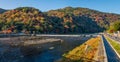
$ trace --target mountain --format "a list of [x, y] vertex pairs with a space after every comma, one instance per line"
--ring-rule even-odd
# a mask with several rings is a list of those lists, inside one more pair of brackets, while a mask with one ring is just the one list
[[56, 10], [52, 10], [48, 12], [48, 15], [51, 16], [56, 16], [61, 18], [65, 16], [66, 15], [68, 15], [72, 16], [70, 15], [79, 16], [84, 16], [88, 18], [90, 18], [94, 21], [101, 27], [105, 29], [109, 27], [110, 23], [111, 23], [120, 19], [120, 15], [111, 13], [100, 12], [100, 11], [90, 9], [86, 8], [76, 7], [78, 8], [67, 7], [65, 8]]
[[7, 31], [5, 30], [9, 31], [10, 29], [10, 31], [15, 33], [19, 32], [34, 33], [32, 32], [38, 33], [40, 33], [45, 34], [43, 33], [52, 34], [67, 34], [84, 33], [90, 33], [101, 32], [107, 29], [108, 28], [109, 28], [110, 23], [111, 23], [120, 19], [120, 15], [116, 14], [100, 12], [101, 11], [92, 10], [87, 8], [83, 8], [77, 7], [79, 8], [68, 7], [60, 9], [55, 10], [51, 10], [47, 12], [42, 12], [35, 8], [31, 7], [20, 7], [18, 8], [4, 12], [5, 13], [0, 14], [0, 30], [3, 31]]
[[11, 30], [13, 32], [19, 32], [26, 31], [30, 33], [31, 32], [36, 31], [40, 31], [41, 32], [43, 28], [42, 26], [46, 24], [44, 23], [47, 23], [44, 17], [46, 17], [44, 14], [37, 9], [30, 7], [21, 7], [11, 10], [8, 11], [2, 14], [0, 14], [0, 23], [1, 27], [0, 25], [0, 30], [4, 31], [5, 30], [9, 30], [7, 31]]
[[6, 12], [8, 10], [1, 9], [0, 7], [0, 14]]

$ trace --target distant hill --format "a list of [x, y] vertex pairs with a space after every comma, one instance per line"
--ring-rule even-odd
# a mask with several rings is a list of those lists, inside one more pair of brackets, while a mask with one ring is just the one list
[[79, 16], [84, 16], [88, 18], [90, 18], [98, 24], [99, 26], [104, 28], [105, 29], [109, 27], [109, 24], [120, 19], [120, 15], [111, 13], [100, 12], [100, 11], [90, 9], [86, 8], [77, 7], [77, 8], [70, 7], [66, 7], [66, 8], [54, 10], [52, 10], [48, 12], [47, 12], [49, 16], [54, 16], [61, 17], [61, 18], [65, 16], [65, 15], [69, 15], [72, 16], [70, 15]]
[[0, 14], [6, 12], [4, 11], [8, 11], [0, 8]]
[[77, 7], [79, 8], [67, 7], [62, 9], [52, 10], [51, 10], [47, 12], [42, 12], [35, 8], [31, 7], [20, 7], [18, 8], [4, 12], [3, 14], [0, 14], [0, 30], [2, 31], [7, 30], [11, 30], [11, 32], [19, 32], [34, 33], [32, 32], [40, 33], [45, 34], [43, 33], [52, 34], [67, 34], [84, 33], [90, 33], [101, 32], [107, 29], [108, 28], [109, 28], [110, 23], [111, 23], [120, 19], [120, 15], [116, 14], [114, 14], [106, 13], [94, 10], [92, 10], [87, 8], [83, 8]]

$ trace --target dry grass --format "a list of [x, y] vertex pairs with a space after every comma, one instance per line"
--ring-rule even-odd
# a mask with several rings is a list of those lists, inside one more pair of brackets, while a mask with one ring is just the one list
[[83, 44], [75, 48], [71, 51], [66, 54], [63, 55], [66, 59], [65, 58], [65, 62], [67, 58], [68, 59], [71, 60], [76, 61], [80, 61], [78, 62], [85, 61], [92, 61], [98, 49], [98, 45], [100, 40], [100, 37], [95, 37], [97, 38], [92, 38]]

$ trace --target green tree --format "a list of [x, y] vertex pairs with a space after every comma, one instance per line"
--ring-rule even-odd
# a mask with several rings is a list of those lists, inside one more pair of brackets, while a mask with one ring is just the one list
[[120, 21], [116, 21], [113, 25], [114, 27], [115, 32], [116, 31], [120, 31]]
[[112, 33], [118, 31], [120, 31], [120, 21], [117, 21], [112, 24], [111, 25], [108, 31], [108, 32]]

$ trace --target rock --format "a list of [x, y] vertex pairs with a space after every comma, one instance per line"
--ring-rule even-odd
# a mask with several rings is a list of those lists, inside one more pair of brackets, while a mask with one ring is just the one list
[[54, 49], [54, 47], [50, 47], [49, 49]]

